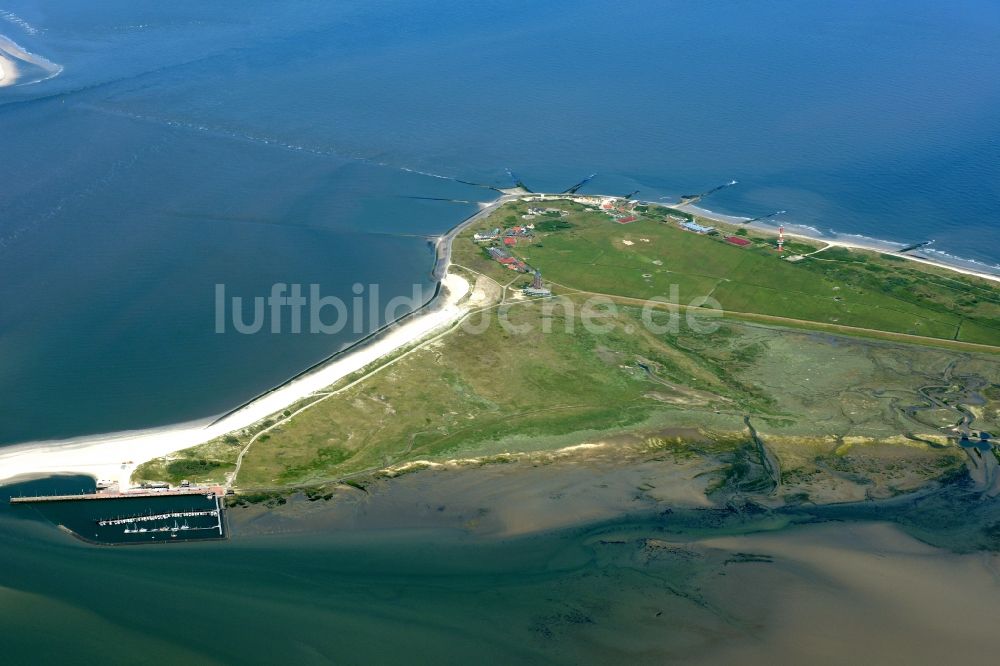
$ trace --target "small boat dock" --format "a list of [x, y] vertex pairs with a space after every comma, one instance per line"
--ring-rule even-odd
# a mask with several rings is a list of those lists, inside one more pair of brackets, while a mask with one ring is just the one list
[[227, 538], [223, 504], [227, 489], [221, 485], [199, 486], [184, 482], [177, 488], [158, 483], [120, 490], [117, 483], [97, 482], [97, 492], [82, 491], [76, 494], [65, 494], [65, 485], [57, 494], [11, 497], [9, 503], [31, 508], [85, 541], [105, 545], [175, 542]]
[[108, 519], [100, 519], [96, 521], [100, 526], [119, 525], [130, 525], [134, 523], [145, 522], [158, 521], [181, 518], [210, 516], [215, 517], [219, 517], [219, 509], [214, 510], [173, 512], [157, 514], [141, 515], [122, 518]]

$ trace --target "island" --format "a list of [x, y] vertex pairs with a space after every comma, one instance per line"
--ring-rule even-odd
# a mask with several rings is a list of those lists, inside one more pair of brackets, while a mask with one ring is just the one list
[[[510, 472], [546, 465], [622, 470], [655, 469], [670, 476], [668, 493], [650, 481], [624, 480], [638, 505], [601, 506], [609, 515], [636, 508], [731, 506], [733, 502], [780, 511], [916, 500], [939, 491], [961, 503], [1000, 495], [1000, 455], [991, 435], [1000, 429], [1000, 281], [904, 255], [798, 236], [738, 221], [705, 217], [693, 197], [671, 206], [613, 196], [508, 191], [437, 241], [435, 270], [441, 284], [435, 297], [403, 319], [209, 425], [136, 433], [51, 447], [13, 447], [0, 454], [4, 472], [87, 472], [100, 480], [96, 498], [121, 499], [158, 493], [224, 497], [224, 507], [274, 511], [290, 502], [349, 499], [419, 473], [500, 468]], [[984, 516], [969, 511], [970, 540], [995, 539]], [[166, 531], [188, 537], [180, 523]]]
[[[888, 254], [708, 219], [684, 209], [611, 197], [514, 193], [486, 208], [448, 236], [439, 249], [454, 293], [442, 292], [449, 314], [404, 340], [364, 357], [365, 363], [258, 420], [194, 446], [137, 465], [131, 482], [218, 485], [231, 489], [228, 506], [277, 508], [289, 501], [348, 498], [410, 475], [501, 466], [505, 469], [593, 463], [627, 468], [658, 461], [677, 472], [669, 497], [695, 505], [727, 506], [735, 500], [765, 507], [840, 506], [913, 497], [958, 484], [976, 498], [1000, 494], [997, 451], [990, 434], [1000, 430], [1000, 291], [995, 280]], [[666, 499], [651, 487], [634, 491], [654, 504]]]

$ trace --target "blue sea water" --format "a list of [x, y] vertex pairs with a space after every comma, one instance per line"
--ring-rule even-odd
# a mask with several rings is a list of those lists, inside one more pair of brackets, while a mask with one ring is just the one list
[[705, 202], [719, 212], [755, 215], [786, 208], [790, 220], [817, 228], [904, 242], [935, 238], [935, 249], [993, 266], [1000, 261], [1000, 6], [991, 1], [873, 1], [529, 2], [301, 1], [240, 3], [4, 0], [0, 7], [0, 34], [63, 68], [54, 78], [0, 90], [0, 443], [67, 437], [212, 417], [267, 389], [349, 343], [355, 335], [219, 335], [214, 332], [214, 285], [224, 283], [233, 295], [266, 295], [274, 282], [315, 284], [348, 300], [353, 283], [380, 284], [382, 295], [409, 294], [414, 283], [431, 287], [432, 237], [474, 212], [476, 205], [407, 197], [486, 201], [496, 193], [450, 179], [507, 186], [509, 168], [536, 190], [560, 190], [597, 171], [589, 191], [624, 193], [638, 188], [648, 200], [704, 190], [733, 178], [741, 182]]

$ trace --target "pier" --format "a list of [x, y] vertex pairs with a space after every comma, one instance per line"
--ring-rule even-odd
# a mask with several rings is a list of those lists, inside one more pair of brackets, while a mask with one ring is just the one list
[[116, 491], [63, 495], [11, 497], [10, 504], [19, 504], [47, 502], [126, 499], [139, 498], [170, 497], [196, 495], [203, 495], [209, 497], [219, 497], [224, 495], [225, 489], [221, 486], [213, 486], [209, 487], [198, 487], [152, 490], [140, 489], [117, 492]]

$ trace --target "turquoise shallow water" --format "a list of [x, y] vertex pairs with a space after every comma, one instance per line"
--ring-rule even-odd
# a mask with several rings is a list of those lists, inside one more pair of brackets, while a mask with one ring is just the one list
[[998, 217], [1000, 11], [993, 2], [782, 2], [631, 2], [610, 13], [604, 3], [413, 3], [248, 2], [222, 8], [196, 3], [107, 2], [96, 6], [19, 0], [5, 4], [0, 33], [64, 68], [54, 79], [0, 90], [0, 149], [4, 166], [0, 209], [0, 443], [136, 428], [210, 417], [246, 400], [335, 351], [356, 336], [214, 335], [213, 286], [225, 282], [233, 294], [264, 295], [273, 282], [319, 283], [327, 293], [349, 296], [352, 283], [378, 283], [387, 297], [428, 282], [432, 256], [425, 236], [440, 233], [476, 209], [472, 204], [405, 198], [411, 196], [482, 202], [495, 193], [447, 178], [506, 186], [508, 167], [536, 190], [559, 190], [596, 171], [591, 191], [629, 192], [652, 199], [699, 191], [736, 177], [741, 183], [705, 201], [711, 209], [753, 215], [787, 208], [790, 219], [818, 228], [904, 241], [937, 238], [936, 249], [991, 264], [1000, 262]]

